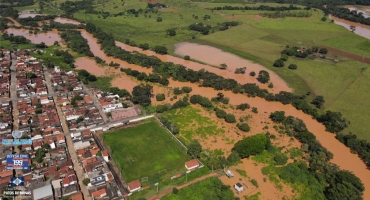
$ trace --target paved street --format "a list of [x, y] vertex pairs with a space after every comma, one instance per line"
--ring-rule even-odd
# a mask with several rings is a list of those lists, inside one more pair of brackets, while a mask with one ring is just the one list
[[[66, 141], [69, 153], [72, 160], [73, 161], [74, 169], [76, 172], [79, 182], [80, 187], [85, 199], [91, 199], [87, 188], [82, 182], [85, 177], [85, 173], [83, 169], [79, 164], [78, 158], [76, 152], [74, 148], [72, 139], [70, 135], [68, 126], [64, 115], [60, 108], [59, 103], [56, 96], [53, 96], [54, 102], [56, 106], [59, 117], [62, 124], [62, 128], [64, 133], [66, 137]], [[54, 92], [51, 85], [51, 80], [50, 73], [44, 68], [45, 79], [48, 90], [48, 93], [52, 95]]]
[[[16, 64], [17, 62], [16, 57], [14, 53], [11, 53], [12, 60], [12, 64], [10, 69], [11, 73], [11, 78], [10, 93], [10, 97], [16, 99], [15, 101], [12, 101], [13, 123], [13, 130], [18, 130], [19, 128], [19, 112], [18, 107], [16, 84]], [[8, 99], [7, 101], [9, 101]]]

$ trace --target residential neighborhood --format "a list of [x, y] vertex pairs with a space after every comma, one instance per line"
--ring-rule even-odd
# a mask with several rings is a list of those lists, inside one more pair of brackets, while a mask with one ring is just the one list
[[[14, 139], [12, 133], [17, 132], [21, 134], [23, 139], [30, 139], [32, 143], [13, 146], [9, 145], [0, 145], [0, 193], [8, 189], [11, 178], [22, 176], [25, 184], [20, 188], [31, 191], [31, 195], [21, 199], [123, 199], [123, 192], [127, 192], [120, 181], [111, 169], [109, 162], [112, 162], [108, 153], [99, 143], [94, 134], [100, 133], [127, 124], [129, 119], [134, 119], [140, 116], [141, 111], [133, 105], [130, 100], [124, 99], [119, 96], [96, 89], [89, 89], [79, 81], [77, 72], [63, 70], [57, 66], [48, 69], [43, 65], [41, 60], [30, 55], [28, 51], [22, 50], [12, 52], [5, 49], [0, 49], [0, 139]], [[21, 170], [7, 170], [6, 163], [6, 157], [13, 154], [28, 154], [30, 168]]]

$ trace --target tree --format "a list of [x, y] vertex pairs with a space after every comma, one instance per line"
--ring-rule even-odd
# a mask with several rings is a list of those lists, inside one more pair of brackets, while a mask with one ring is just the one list
[[200, 156], [200, 154], [202, 150], [202, 146], [201, 145], [197, 140], [192, 140], [194, 141], [191, 141], [188, 147], [188, 154], [193, 158], [199, 158]]
[[325, 102], [324, 97], [322, 96], [316, 96], [312, 102], [311, 103], [315, 105], [317, 108], [321, 108]]
[[274, 161], [275, 161], [277, 165], [285, 165], [287, 163], [288, 159], [288, 158], [285, 154], [279, 153], [278, 154], [274, 156]]
[[268, 83], [270, 81], [270, 77], [268, 72], [264, 70], [261, 70], [259, 73], [259, 74], [257, 78], [258, 81], [262, 83]]
[[157, 94], [156, 97], [157, 102], [158, 101], [162, 101], [165, 100], [165, 95], [163, 94]]
[[88, 81], [93, 82], [97, 81], [97, 77], [94, 75], [91, 74], [87, 77]]
[[280, 59], [284, 61], [287, 61], [289, 57], [288, 56], [287, 54], [282, 54]]
[[177, 194], [179, 190], [178, 189], [174, 187], [172, 191], [173, 194]]
[[325, 22], [327, 19], [325, 16], [321, 18], [321, 21]]
[[167, 106], [165, 105], [158, 105], [156, 108], [156, 112], [158, 113], [162, 113], [166, 111], [167, 110]]
[[236, 68], [235, 73], [236, 74], [245, 74], [246, 68], [247, 67], [243, 67], [241, 68]]
[[84, 180], [83, 178], [83, 183], [86, 187], [90, 182], [90, 179], [89, 178], [85, 178]]
[[227, 64], [223, 63], [224, 64], [220, 64], [220, 69], [227, 69], [228, 68]]
[[190, 60], [190, 56], [189, 55], [185, 55], [184, 58], [184, 60]]
[[241, 159], [239, 155], [236, 151], [232, 151], [231, 153], [227, 158], [228, 162], [233, 163], [241, 162], [240, 161]]
[[236, 119], [234, 115], [232, 114], [227, 114], [225, 117], [225, 121], [228, 123], [235, 123], [236, 121]]
[[328, 52], [329, 51], [325, 48], [320, 48], [319, 53], [323, 54], [327, 54]]
[[244, 132], [249, 132], [250, 130], [250, 128], [248, 124], [246, 123], [240, 123], [242, 124], [237, 124], [237, 126], [239, 129], [240, 130]]
[[285, 116], [285, 112], [283, 111], [276, 111], [272, 113], [271, 113], [269, 117], [273, 122], [280, 123], [284, 122], [286, 118]]
[[254, 71], [250, 72], [249, 76], [250, 75], [251, 76], [255, 76], [256, 74]]
[[271, 145], [270, 139], [264, 134], [258, 134], [253, 136], [252, 136], [244, 138], [244, 139], [237, 142], [234, 146], [233, 150], [237, 152], [241, 158], [245, 158], [250, 156], [252, 155], [256, 155], [261, 153]]
[[237, 111], [238, 110], [242, 110], [243, 111], [250, 108], [250, 105], [247, 103], [243, 103], [236, 106]]
[[356, 29], [356, 27], [352, 25], [351, 24], [350, 29], [353, 33]]
[[170, 28], [172, 29], [167, 29], [166, 32], [167, 35], [171, 36], [175, 36], [176, 34], [176, 32], [174, 28]]
[[282, 59], [278, 59], [274, 62], [273, 66], [278, 67], [284, 67], [284, 61]]
[[287, 67], [290, 69], [297, 69], [297, 65], [295, 64], [291, 64]]
[[142, 105], [143, 106], [148, 106], [151, 102], [150, 95], [151, 97], [151, 92], [153, 87], [151, 85], [145, 84], [147, 85], [141, 84], [139, 85], [134, 87], [132, 93], [133, 97], [132, 98], [133, 103]]
[[159, 17], [155, 20], [158, 22], [162, 22], [162, 18], [160, 17]]
[[186, 93], [190, 93], [192, 91], [192, 87], [190, 87], [184, 86], [184, 88], [183, 86], [181, 90]]
[[216, 108], [215, 110], [216, 112], [216, 116], [219, 118], [225, 118], [227, 114], [224, 110]]
[[155, 46], [153, 50], [155, 51], [153, 52], [155, 52], [162, 55], [167, 54], [168, 50], [167, 47], [163, 46]]
[[272, 82], [270, 82], [268, 86], [269, 88], [273, 88], [274, 87]]

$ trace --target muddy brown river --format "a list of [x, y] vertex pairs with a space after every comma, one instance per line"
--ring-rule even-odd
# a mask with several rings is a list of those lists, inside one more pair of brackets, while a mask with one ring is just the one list
[[61, 39], [59, 35], [57, 30], [55, 28], [53, 31], [49, 31], [45, 33], [38, 32], [40, 33], [36, 34], [31, 34], [30, 35], [29, 30], [24, 29], [20, 29], [10, 28], [5, 31], [9, 34], [13, 34], [16, 36], [23, 36], [28, 39], [33, 43], [38, 44], [42, 42], [43, 42], [47, 45], [53, 45], [55, 41], [61, 41]]
[[[321, 144], [331, 152], [333, 153], [334, 157], [331, 162], [338, 165], [342, 170], [348, 170], [352, 172], [361, 179], [365, 186], [364, 199], [370, 199], [370, 172], [362, 160], [357, 155], [350, 152], [350, 149], [345, 146], [336, 139], [334, 134], [325, 131], [325, 127], [310, 116], [302, 112], [297, 110], [292, 105], [284, 105], [278, 102], [267, 102], [266, 100], [259, 98], [250, 98], [245, 95], [239, 94], [235, 94], [230, 91], [223, 91], [224, 95], [230, 98], [230, 104], [236, 105], [242, 103], [248, 103], [252, 107], [256, 107], [260, 113], [270, 113], [276, 111], [285, 111], [286, 115], [290, 115], [302, 119], [305, 123], [309, 131], [313, 133]], [[118, 63], [123, 67], [128, 67], [143, 72], [149, 73], [153, 70], [128, 63], [121, 60], [106, 56], [93, 36], [84, 30], [81, 30], [82, 36], [87, 39], [91, 50], [95, 56], [98, 56], [103, 59], [108, 63], [112, 61]], [[150, 51], [143, 51], [149, 55], [155, 55], [164, 61], [169, 61], [180, 64], [183, 64], [187, 67], [197, 70], [204, 68], [219, 75], [229, 77], [236, 77], [236, 75], [231, 71], [220, 70], [209, 66], [181, 59], [173, 56], [165, 55], [166, 56], [157, 55]], [[169, 87], [176, 87], [191, 86], [193, 89], [192, 94], [199, 94], [209, 98], [217, 96], [218, 92], [211, 88], [204, 88], [188, 82], [181, 82], [170, 80]], [[82, 60], [78, 65], [92, 73], [97, 75], [101, 75], [102, 71], [98, 65], [90, 65]], [[136, 81], [128, 80], [127, 78], [117, 82], [113, 81], [113, 85], [121, 88], [132, 87], [132, 84]], [[245, 65], [250, 64], [255, 64], [248, 61], [239, 60], [242, 64], [238, 65], [238, 62], [230, 60], [230, 67], [234, 65], [236, 66], [246, 66], [247, 70], [253, 67]], [[133, 51], [137, 48], [129, 47], [121, 43], [117, 42], [118, 45], [129, 51]], [[186, 50], [181, 50], [187, 52], [191, 50], [197, 52], [196, 45], [186, 46]], [[207, 54], [202, 54], [204, 55], [197, 58], [202, 61], [208, 60]], [[224, 56], [220, 50], [219, 54], [212, 55], [215, 59]], [[246, 78], [241, 76], [240, 78], [235, 78], [239, 81], [249, 82]], [[81, 65], [88, 65], [90, 67], [83, 66]], [[282, 83], [281, 88], [285, 87]], [[116, 73], [120, 73], [118, 69]]]

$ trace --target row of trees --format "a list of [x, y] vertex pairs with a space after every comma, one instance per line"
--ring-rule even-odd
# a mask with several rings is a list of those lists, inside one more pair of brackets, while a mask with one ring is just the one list
[[364, 161], [368, 168], [370, 169], [370, 143], [365, 140], [360, 139], [354, 134], [350, 133], [348, 134], [337, 134], [336, 137], [337, 139], [351, 149], [351, 151], [358, 154], [360, 158]]
[[84, 84], [87, 84], [89, 82], [93, 82], [97, 81], [97, 77], [95, 75], [91, 74], [87, 71], [83, 69], [84, 70], [79, 70], [78, 73], [77, 79], [81, 80]]
[[277, 11], [275, 12], [266, 12], [261, 15], [264, 17], [273, 18], [277, 18], [294, 17], [311, 17], [312, 15], [312, 13], [307, 11], [292, 12], [288, 11], [287, 12], [281, 11]]
[[90, 57], [94, 57], [94, 55], [90, 50], [90, 48], [86, 39], [82, 37], [80, 31], [72, 30], [68, 30], [68, 32], [62, 32], [60, 35], [62, 39], [66, 41], [67, 45], [67, 47], [80, 54], [83, 54]]
[[350, 21], [355, 22], [362, 23], [360, 24], [370, 25], [370, 18], [365, 17], [363, 12], [359, 12], [355, 10], [351, 10], [347, 8], [345, 8], [334, 6], [327, 6], [327, 8], [323, 10], [326, 15], [331, 14], [336, 17]]
[[3, 33], [2, 37], [6, 40], [10, 40], [12, 43], [21, 44], [26, 44], [30, 43], [30, 40], [29, 40], [23, 36], [14, 36], [14, 34], [10, 33], [12, 34]]
[[190, 31], [191, 30], [197, 31], [203, 34], [204, 35], [208, 35], [210, 31], [212, 28], [211, 26], [206, 24], [200, 23], [193, 23], [195, 24], [191, 24], [189, 27]]
[[[307, 186], [314, 188], [317, 195], [324, 196], [328, 199], [362, 199], [362, 192], [364, 191], [364, 187], [360, 179], [350, 172], [341, 170], [340, 171], [339, 167], [329, 162], [333, 158], [333, 154], [326, 149], [317, 141], [315, 136], [307, 130], [306, 126], [302, 120], [290, 116], [286, 117], [284, 111], [277, 111], [270, 114], [270, 119], [275, 122], [281, 124], [285, 127], [287, 133], [292, 135], [303, 144], [301, 149], [309, 154], [307, 158], [309, 165], [308, 167], [304, 162], [291, 163], [283, 168], [279, 177], [292, 183], [307, 182], [307, 179], [311, 179], [311, 183]], [[322, 185], [319, 187], [311, 187], [314, 185]]]
[[229, 6], [225, 5], [224, 7], [215, 7], [210, 10], [259, 10], [274, 11], [278, 11], [295, 10], [300, 10], [303, 8], [296, 6], [291, 5], [289, 6], [268, 6], [268, 5], [252, 6], [254, 7], [250, 6], [239, 7], [237, 6]]
[[57, 16], [55, 15], [47, 15], [41, 16], [43, 15], [37, 15], [37, 16], [25, 18], [18, 18], [17, 21], [24, 26], [36, 27], [40, 27], [39, 26], [38, 22], [46, 20], [52, 20]]
[[120, 71], [125, 73], [130, 76], [132, 76], [136, 78], [141, 81], [142, 80], [149, 82], [158, 83], [162, 85], [166, 86], [169, 84], [169, 80], [163, 76], [162, 77], [157, 73], [150, 74], [148, 75], [144, 72], [140, 72], [136, 70], [132, 70], [131, 68], [121, 68]]

